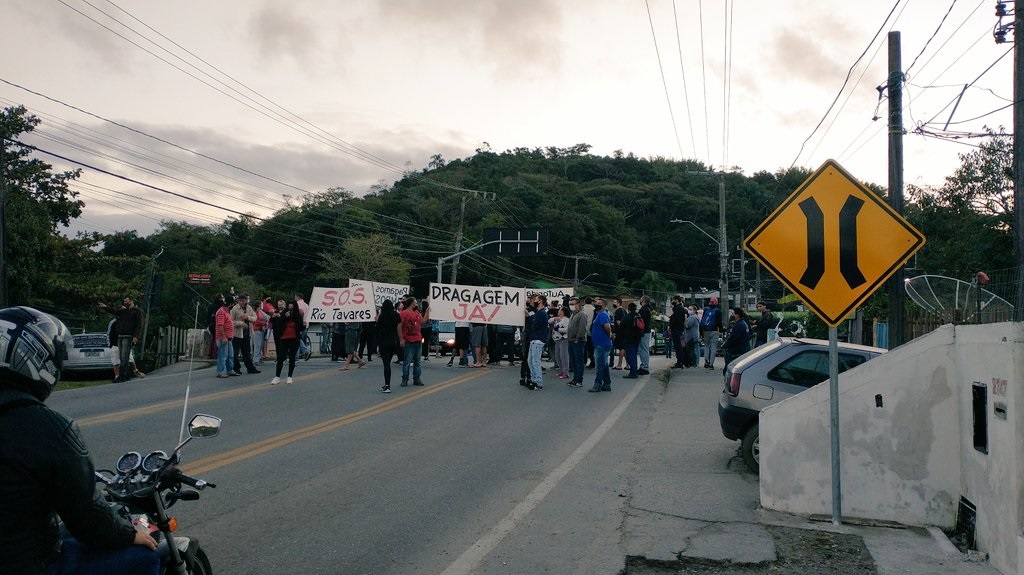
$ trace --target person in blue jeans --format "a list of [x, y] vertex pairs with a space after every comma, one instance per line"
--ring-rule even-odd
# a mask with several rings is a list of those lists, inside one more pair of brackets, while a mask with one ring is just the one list
[[532, 308], [528, 308], [529, 322], [529, 329], [527, 335], [529, 342], [529, 355], [528, 359], [530, 374], [530, 380], [527, 384], [528, 390], [543, 389], [542, 378], [543, 372], [541, 364], [541, 356], [549, 334], [547, 303], [546, 295], [535, 294], [531, 300]]
[[595, 380], [594, 385], [588, 392], [611, 391], [610, 367], [608, 361], [612, 345], [611, 331], [611, 320], [606, 310], [604, 300], [597, 297], [594, 301], [595, 315], [591, 329], [591, 340], [594, 348], [595, 366]]
[[586, 350], [588, 317], [582, 307], [578, 298], [572, 297], [569, 302], [572, 311], [566, 336], [569, 342], [570, 361], [573, 374], [572, 378], [568, 385], [572, 387], [582, 387], [586, 360], [585, 354]]
[[413, 386], [424, 386], [421, 377], [421, 348], [423, 339], [422, 332], [422, 327], [428, 323], [430, 312], [428, 307], [422, 315], [418, 308], [416, 297], [409, 297], [406, 301], [403, 311], [399, 315], [400, 319], [399, 330], [399, 345], [403, 348], [402, 379], [400, 386], [404, 387], [408, 385], [411, 365], [412, 366]]

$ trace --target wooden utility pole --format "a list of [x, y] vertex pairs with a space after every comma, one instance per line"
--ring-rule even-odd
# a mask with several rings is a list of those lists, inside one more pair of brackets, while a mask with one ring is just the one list
[[1021, 34], [1024, 29], [1024, 10], [1014, 2], [1014, 77], [1013, 138], [1014, 215], [1014, 256], [1016, 288], [1013, 317], [1014, 321], [1024, 321], [1024, 204], [1024, 152], [1024, 106], [1021, 101], [1024, 97], [1024, 43], [1022, 43]]
[[5, 238], [6, 234], [6, 206], [7, 192], [6, 163], [5, 159], [6, 149], [6, 144], [0, 144], [0, 308], [8, 308], [7, 279], [6, 244]]
[[[889, 204], [897, 214], [903, 215], [903, 136], [902, 113], [902, 87], [903, 77], [901, 61], [901, 52], [900, 31], [888, 32], [888, 67], [889, 71], [887, 88], [888, 94], [889, 129], [889, 163], [888, 178]], [[905, 278], [902, 262], [888, 281], [888, 302], [889, 350], [898, 346], [904, 342]]]

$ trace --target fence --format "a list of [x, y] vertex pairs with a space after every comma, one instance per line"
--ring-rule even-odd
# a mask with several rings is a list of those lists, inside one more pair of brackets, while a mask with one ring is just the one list
[[[211, 359], [210, 349], [211, 335], [207, 329], [188, 329], [171, 326], [159, 327], [156, 343], [156, 351], [153, 357], [154, 368], [163, 367], [183, 360], [194, 359]], [[330, 332], [311, 329], [308, 332], [313, 354], [330, 354]], [[272, 338], [268, 340], [270, 355], [274, 354], [274, 342]]]

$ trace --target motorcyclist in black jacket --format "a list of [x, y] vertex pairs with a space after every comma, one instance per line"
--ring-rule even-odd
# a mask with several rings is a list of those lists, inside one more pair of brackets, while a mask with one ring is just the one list
[[57, 319], [29, 307], [13, 307], [0, 310], [0, 571], [6, 574], [158, 574], [159, 564], [155, 539], [138, 531], [105, 502], [96, 488], [93, 464], [76, 424], [43, 404], [59, 380], [63, 363], [72, 344], [67, 328]]

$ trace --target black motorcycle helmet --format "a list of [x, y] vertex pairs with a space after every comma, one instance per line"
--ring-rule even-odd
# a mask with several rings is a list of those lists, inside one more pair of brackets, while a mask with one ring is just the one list
[[32, 308], [22, 306], [0, 309], [0, 388], [24, 391], [34, 396], [44, 402], [59, 381], [64, 362], [73, 343], [67, 328], [60, 320]]

